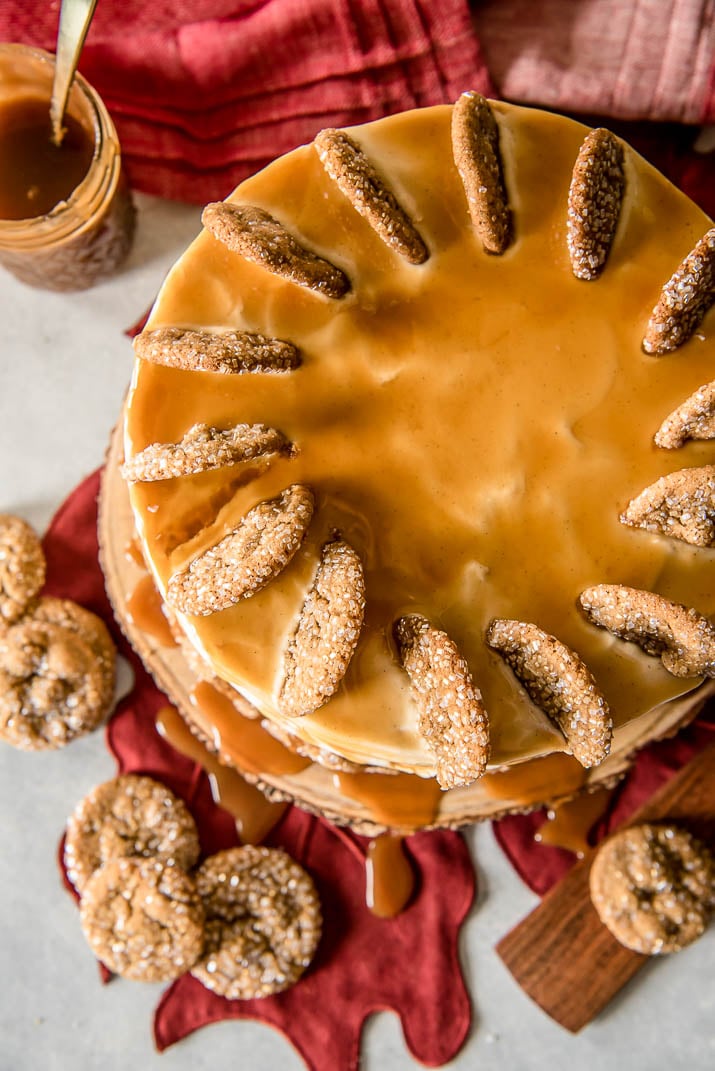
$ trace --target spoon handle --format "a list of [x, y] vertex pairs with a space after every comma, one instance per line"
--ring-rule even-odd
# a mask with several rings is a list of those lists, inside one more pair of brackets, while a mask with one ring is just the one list
[[61, 5], [57, 43], [55, 69], [50, 108], [50, 115], [52, 127], [52, 138], [55, 145], [60, 145], [65, 132], [62, 123], [71, 85], [76, 69], [80, 53], [98, 0], [62, 0]]

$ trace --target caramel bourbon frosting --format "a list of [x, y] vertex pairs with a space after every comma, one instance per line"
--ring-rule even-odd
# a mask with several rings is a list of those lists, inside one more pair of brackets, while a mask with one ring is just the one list
[[409, 112], [345, 131], [327, 131], [243, 183], [224, 204], [207, 206], [203, 231], [170, 272], [141, 336], [126, 413], [124, 467], [141, 548], [167, 606], [208, 670], [233, 686], [284, 738], [351, 763], [436, 777], [443, 788], [469, 784], [488, 770], [559, 751], [573, 754], [585, 768], [599, 765], [633, 721], [694, 689], [715, 671], [714, 523], [715, 509], [713, 287], [715, 240], [708, 217], [617, 137], [557, 116], [464, 95], [456, 104]]

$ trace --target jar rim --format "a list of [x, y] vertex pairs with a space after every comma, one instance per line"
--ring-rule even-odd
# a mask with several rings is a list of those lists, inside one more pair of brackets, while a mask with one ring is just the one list
[[[105, 196], [107, 188], [117, 178], [118, 168], [110, 165], [97, 174], [97, 166], [107, 145], [115, 147], [118, 157], [119, 145], [113, 123], [99, 94], [80, 73], [76, 71], [71, 89], [77, 88], [88, 107], [93, 133], [93, 153], [85, 175], [67, 198], [61, 201], [46, 214], [15, 219], [0, 219], [0, 235], [3, 241], [20, 240], [29, 227], [43, 230], [52, 229], [58, 241], [79, 229], [85, 224], [76, 219], [78, 205], [85, 200], [92, 202]], [[54, 54], [30, 45], [2, 42], [0, 46], [0, 62], [5, 55], [26, 56], [45, 65], [49, 71], [54, 69], [55, 59]]]

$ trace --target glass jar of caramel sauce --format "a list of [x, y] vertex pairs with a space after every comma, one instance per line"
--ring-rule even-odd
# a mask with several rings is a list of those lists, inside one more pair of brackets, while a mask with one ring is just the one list
[[86, 289], [115, 270], [131, 249], [136, 213], [122, 171], [120, 149], [114, 125], [100, 97], [81, 76], [75, 75], [63, 122], [65, 132], [59, 147], [53, 142], [50, 115], [50, 102], [55, 58], [41, 50], [18, 44], [0, 44], [0, 264], [24, 282], [40, 288], [61, 291]]

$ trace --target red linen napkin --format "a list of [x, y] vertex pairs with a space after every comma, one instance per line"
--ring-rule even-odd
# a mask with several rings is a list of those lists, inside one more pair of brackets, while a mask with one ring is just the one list
[[[135, 189], [197, 203], [225, 197], [238, 182], [280, 154], [311, 140], [321, 127], [352, 125], [412, 107], [454, 101], [466, 88], [573, 113], [632, 119], [673, 120], [701, 123], [715, 120], [715, 24], [710, 0], [486, 0], [471, 4], [466, 0], [172, 0], [100, 0], [79, 67], [104, 98], [117, 125], [129, 178]], [[56, 37], [59, 3], [36, 0], [0, 0], [0, 39], [26, 42], [52, 50]]]
[[[129, 177], [136, 189], [200, 203], [225, 196], [243, 178], [283, 152], [311, 139], [321, 127], [350, 125], [417, 106], [453, 101], [464, 89], [493, 90], [479, 52], [466, 0], [359, 0], [177, 0], [173, 3], [144, 4], [136, 0], [103, 0], [99, 3], [81, 59], [80, 69], [103, 96], [116, 123]], [[52, 50], [56, 36], [58, 5], [24, 0], [0, 0], [0, 38], [27, 42]]]
[[[285, 849], [309, 871], [319, 889], [324, 917], [323, 933], [316, 957], [303, 979], [286, 992], [262, 1000], [228, 1001], [211, 993], [188, 975], [168, 987], [157, 1008], [154, 1025], [156, 1045], [163, 1049], [200, 1027], [219, 1020], [251, 1018], [265, 1022], [282, 1031], [303, 1057], [310, 1071], [358, 1071], [361, 1028], [369, 1013], [393, 1009], [401, 1018], [407, 1047], [419, 1061], [437, 1067], [456, 1056], [470, 1029], [471, 1008], [457, 953], [459, 932], [473, 902], [476, 880], [463, 837], [453, 832], [422, 833], [407, 839], [406, 846], [415, 871], [416, 885], [412, 899], [402, 914], [392, 919], [378, 919], [366, 908], [364, 863], [367, 841], [290, 806], [265, 842]], [[110, 609], [98, 560], [96, 500], [100, 473], [93, 474], [72, 493], [53, 519], [43, 542], [49, 568], [44, 593], [74, 599], [104, 618], [124, 656], [130, 660], [136, 675], [134, 689], [119, 705], [107, 728], [107, 739], [121, 772], [143, 773], [162, 780], [187, 802], [197, 822], [204, 856], [239, 843], [233, 818], [213, 802], [207, 777], [193, 761], [177, 753], [155, 730], [155, 714], [167, 702], [120, 633]]]

